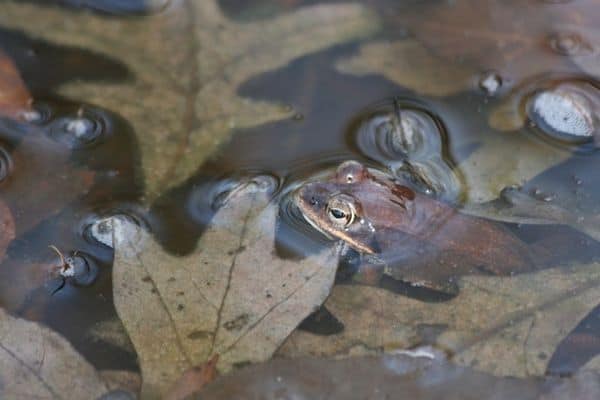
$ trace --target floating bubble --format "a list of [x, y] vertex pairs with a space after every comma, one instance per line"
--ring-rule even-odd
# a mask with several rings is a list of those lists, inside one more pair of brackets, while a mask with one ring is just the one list
[[460, 196], [462, 189], [462, 185], [460, 180], [456, 174], [444, 161], [435, 157], [425, 161], [404, 161], [395, 172], [394, 175], [418, 191], [432, 197], [449, 201], [456, 201]]
[[8, 178], [11, 173], [13, 167], [12, 158], [8, 152], [4, 147], [0, 146], [0, 183], [4, 182]]
[[597, 118], [599, 99], [598, 89], [588, 84], [563, 84], [552, 88], [540, 91], [531, 98], [527, 106], [527, 113], [531, 124], [549, 136], [570, 143], [585, 143], [592, 140], [598, 129], [598, 122]]
[[76, 286], [89, 286], [93, 284], [98, 276], [99, 272], [98, 264], [92, 256], [86, 253], [77, 251], [70, 252], [65, 256], [55, 246], [50, 246], [57, 254], [60, 259], [60, 263], [54, 271], [57, 277], [62, 278], [62, 283], [58, 288], [54, 290], [54, 293], [62, 289], [67, 282], [74, 284]]
[[550, 48], [555, 52], [562, 55], [569, 56], [580, 55], [592, 52], [592, 46], [583, 39], [579, 34], [572, 32], [558, 32], [551, 34], [548, 40]]
[[262, 174], [258, 175], [248, 176], [237, 178], [231, 178], [221, 181], [213, 190], [210, 197], [211, 199], [211, 207], [216, 210], [220, 208], [240, 193], [249, 189], [255, 192], [263, 192], [272, 195], [279, 189], [281, 183], [279, 178], [268, 174]]
[[385, 108], [372, 112], [359, 121], [356, 129], [352, 131], [356, 145], [362, 154], [385, 165], [396, 177], [410, 185], [416, 190], [447, 201], [456, 201], [463, 190], [461, 181], [452, 167], [453, 163], [448, 155], [447, 140], [446, 132], [441, 121], [431, 113], [424, 109], [411, 104], [403, 105], [397, 100]]
[[28, 123], [38, 125], [42, 125], [49, 121], [52, 116], [52, 111], [49, 105], [42, 103], [38, 102], [34, 102], [28, 110], [24, 110], [19, 113], [20, 119]]
[[486, 95], [491, 96], [495, 95], [502, 85], [502, 79], [499, 74], [493, 71], [491, 71], [484, 74], [481, 78], [479, 82], [479, 87], [484, 91]]
[[404, 158], [419, 159], [426, 159], [432, 154], [440, 154], [442, 150], [442, 140], [441, 125], [427, 112], [417, 109], [396, 107], [395, 111], [375, 113], [361, 123], [356, 132], [356, 141], [359, 148], [365, 155], [377, 160], [395, 160]]
[[[107, 216], [96, 216], [90, 217], [83, 227], [83, 238], [90, 243], [99, 243], [110, 248], [114, 248], [114, 242], [121, 243], [125, 241], [132, 243], [141, 243], [145, 237], [145, 232], [149, 230], [147, 225], [143, 219], [136, 215], [119, 211]], [[127, 229], [116, 229], [117, 225], [122, 226], [127, 226]], [[122, 237], [119, 235], [127, 235], [127, 237]]]
[[99, 111], [86, 109], [80, 109], [77, 115], [68, 117], [61, 117], [54, 120], [49, 127], [49, 134], [52, 138], [65, 144], [70, 148], [74, 149], [90, 147], [98, 143], [107, 134], [110, 124], [108, 119], [105, 114]]
[[90, 255], [80, 252], [74, 252], [64, 257], [64, 266], [61, 268], [60, 273], [64, 278], [72, 280], [75, 285], [80, 286], [89, 286], [94, 283], [98, 275], [99, 269], [97, 264]]

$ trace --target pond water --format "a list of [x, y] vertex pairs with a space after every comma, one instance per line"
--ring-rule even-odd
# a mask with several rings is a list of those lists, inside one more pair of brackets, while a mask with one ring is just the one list
[[[390, 180], [473, 219], [483, 218], [530, 249], [535, 270], [454, 274], [460, 290], [450, 297], [411, 281], [386, 278], [367, 284], [353, 279], [363, 260], [357, 252], [341, 260], [332, 295], [277, 351], [276, 357], [371, 355], [430, 344], [448, 352], [451, 362], [497, 376], [537, 377], [546, 375], [571, 376], [584, 370], [600, 373], [600, 69], [599, 3], [595, 0], [567, 1], [428, 1], [370, 0], [352, 4], [336, 0], [234, 0], [110, 1], [4, 1], [0, 7], [0, 218], [13, 221], [1, 224], [0, 306], [11, 315], [38, 322], [63, 335], [96, 369], [141, 371], [134, 338], [132, 344], [116, 309], [112, 274], [114, 217], [147, 231], [169, 257], [195, 257], [199, 241], [224, 203], [255, 176], [266, 176], [279, 208], [274, 245], [277, 258], [299, 262], [333, 243], [300, 215], [293, 195], [308, 181], [325, 181], [343, 161], [356, 160]], [[474, 243], [472, 247], [505, 246], [497, 235], [490, 243]]]

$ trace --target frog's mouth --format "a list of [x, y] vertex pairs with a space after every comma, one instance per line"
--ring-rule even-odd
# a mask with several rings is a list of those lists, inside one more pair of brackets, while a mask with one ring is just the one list
[[304, 220], [316, 230], [331, 240], [335, 240], [337, 238], [335, 238], [330, 234], [315, 223], [306, 213], [302, 213]]

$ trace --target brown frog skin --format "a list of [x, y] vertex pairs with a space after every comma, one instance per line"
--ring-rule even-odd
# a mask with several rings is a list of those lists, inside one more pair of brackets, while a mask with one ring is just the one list
[[530, 248], [499, 223], [462, 214], [449, 205], [434, 199], [395, 182], [382, 173], [368, 168], [355, 161], [348, 161], [341, 164], [333, 175], [324, 181], [307, 183], [296, 192], [294, 201], [304, 217], [313, 227], [332, 238], [343, 240], [349, 247], [363, 254], [372, 273], [366, 275], [371, 280], [385, 273], [399, 280], [450, 294], [458, 293], [456, 277], [466, 274], [481, 272], [497, 275], [507, 275], [534, 270], [535, 266]]

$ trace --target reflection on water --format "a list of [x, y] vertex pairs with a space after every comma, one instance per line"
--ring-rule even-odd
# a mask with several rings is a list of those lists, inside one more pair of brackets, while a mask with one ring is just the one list
[[[14, 120], [4, 116], [0, 121], [0, 218], [6, 203], [14, 222], [14, 233], [6, 222], [2, 240], [8, 243], [0, 269], [0, 305], [13, 314], [44, 323], [67, 337], [97, 368], [136, 369], [135, 354], [87, 335], [95, 324], [116, 318], [111, 282], [114, 224], [124, 220], [154, 235], [168, 253], [190, 255], [217, 209], [241, 188], [249, 185], [272, 192], [281, 209], [277, 230], [277, 255], [298, 260], [329, 244], [299, 213], [292, 196], [308, 183], [326, 180], [340, 163], [352, 158], [383, 174], [392, 182], [456, 213], [468, 212], [475, 182], [492, 181], [501, 189], [515, 184], [538, 201], [525, 203], [545, 210], [524, 207], [510, 217], [492, 209], [478, 213], [494, 220], [521, 245], [531, 246], [540, 270], [558, 266], [570, 268], [600, 260], [600, 246], [588, 234], [600, 211], [598, 175], [600, 132], [600, 92], [597, 39], [592, 23], [600, 17], [594, 2], [407, 1], [373, 0], [362, 2], [380, 15], [380, 33], [306, 55], [276, 69], [251, 77], [236, 88], [236, 97], [281, 103], [301, 116], [237, 130], [231, 121], [228, 126], [236, 134], [182, 184], [149, 198], [143, 171], [160, 170], [163, 154], [157, 144], [155, 160], [141, 159], [139, 145], [152, 142], [148, 133], [134, 130], [138, 122], [156, 114], [145, 92], [113, 99], [110, 107], [89, 104], [88, 96], [98, 96], [96, 84], [115, 85], [150, 87], [154, 75], [165, 75], [158, 68], [132, 72], [126, 61], [115, 59], [69, 40], [62, 44], [38, 37], [33, 28], [0, 20], [0, 56], [12, 60], [32, 99]], [[102, 11], [101, 20], [119, 27], [123, 39], [157, 25], [168, 40], [160, 46], [177, 46], [181, 25], [160, 26], [161, 20], [186, 8], [186, 1], [174, 1], [161, 13], [169, 1], [88, 2], [53, 1], [66, 21], [93, 9]], [[338, 62], [354, 56], [371, 57], [377, 52], [360, 52], [360, 46], [409, 40], [412, 46], [425, 46], [427, 57], [411, 59], [417, 71], [457, 71], [473, 78], [459, 90], [441, 97], [424, 96], [444, 74], [414, 80], [383, 73], [391, 68], [383, 55], [356, 63], [368, 67], [363, 71], [335, 68]], [[544, 367], [550, 374], [571, 375], [600, 353], [600, 308], [591, 303], [575, 325], [567, 327], [553, 354], [545, 354]], [[236, 21], [264, 21], [320, 1], [312, 0], [260, 0], [249, 2], [221, 0], [224, 13]], [[347, 334], [334, 311], [323, 308], [304, 325], [337, 338]], [[462, 225], [436, 231], [455, 247], [474, 246], [475, 234]], [[427, 297], [414, 293], [415, 282], [391, 283], [387, 278], [377, 282], [378, 288], [419, 301]], [[354, 277], [367, 260], [356, 247], [342, 259], [340, 271]], [[184, 90], [186, 100], [173, 106], [193, 113], [195, 96]], [[521, 149], [540, 144], [532, 169]], [[494, 257], [494, 264], [507, 264], [515, 245]], [[497, 250], [507, 243], [498, 235], [482, 239]], [[240, 100], [221, 97], [217, 87], [213, 98], [217, 105]], [[215, 121], [195, 121], [192, 116], [184, 123], [193, 128]], [[178, 147], [177, 158], [193, 147], [189, 140]], [[43, 2], [25, 1], [24, 14]], [[130, 110], [129, 104], [146, 107], [144, 115]], [[157, 14], [133, 19], [122, 18], [131, 14]], [[386, 239], [403, 252], [391, 233]], [[460, 303], [460, 295], [441, 299]], [[538, 217], [545, 225], [527, 226]], [[441, 259], [421, 257], [431, 265]], [[174, 116], [161, 114], [157, 120], [170, 120]], [[185, 83], [190, 86], [207, 85], [211, 82]], [[522, 272], [503, 270], [502, 276]], [[457, 272], [446, 274], [458, 281]]]

